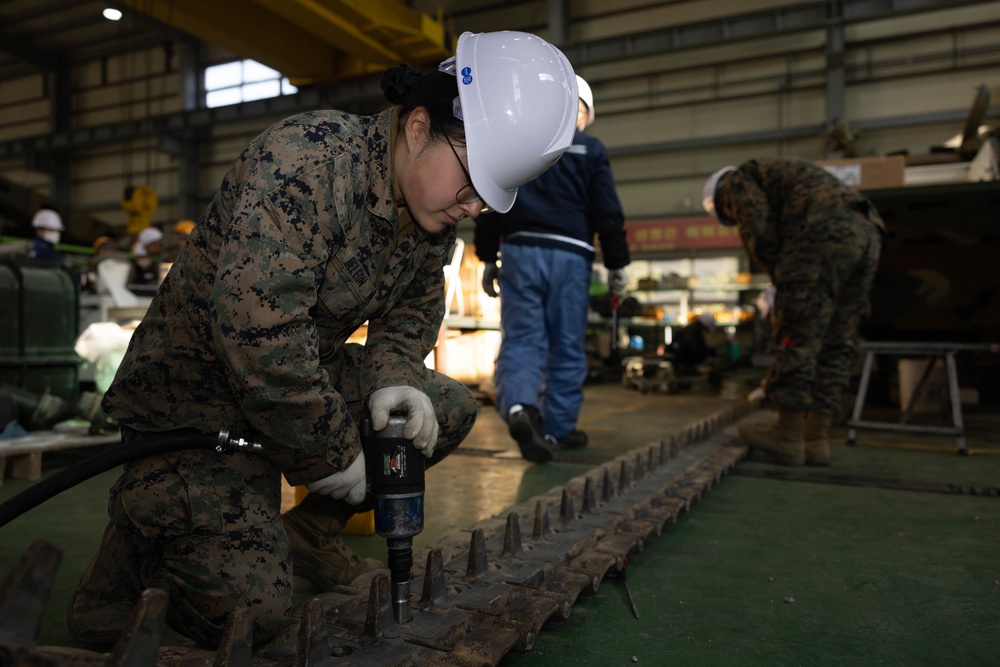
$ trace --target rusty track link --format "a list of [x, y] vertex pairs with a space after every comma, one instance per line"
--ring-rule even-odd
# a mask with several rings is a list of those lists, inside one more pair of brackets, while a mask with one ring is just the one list
[[214, 652], [183, 646], [161, 646], [167, 602], [165, 592], [149, 588], [134, 607], [130, 624], [109, 654], [64, 647], [37, 646], [34, 639], [60, 564], [61, 550], [49, 542], [38, 542], [28, 550], [0, 588], [0, 665], [46, 666], [103, 665], [114, 667], [275, 666], [350, 666], [411, 667], [433, 665], [464, 667], [495, 665], [511, 651], [530, 651], [545, 625], [568, 618], [580, 597], [595, 594], [606, 576], [619, 573], [629, 557], [634, 556], [725, 476], [748, 452], [730, 425], [753, 409], [751, 405], [738, 405], [701, 420], [664, 440], [638, 448], [569, 481], [566, 485], [513, 507], [508, 512], [447, 535], [433, 547], [414, 554], [414, 591], [419, 591], [412, 623], [397, 625], [392, 616], [388, 577], [382, 572], [371, 578], [369, 588], [342, 587], [314, 598], [293, 610], [293, 621], [282, 634], [254, 648], [249, 620], [241, 609], [230, 617], [220, 647]]

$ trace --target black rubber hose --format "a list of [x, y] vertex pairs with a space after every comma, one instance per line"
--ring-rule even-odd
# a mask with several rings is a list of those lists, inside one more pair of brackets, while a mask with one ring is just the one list
[[140, 438], [130, 443], [113, 446], [72, 466], [63, 469], [14, 496], [0, 505], [0, 527], [56, 495], [96, 475], [133, 460], [173, 451], [197, 449], [210, 449], [219, 447], [221, 438], [215, 435], [192, 434], [189, 430], [181, 434], [168, 432]]

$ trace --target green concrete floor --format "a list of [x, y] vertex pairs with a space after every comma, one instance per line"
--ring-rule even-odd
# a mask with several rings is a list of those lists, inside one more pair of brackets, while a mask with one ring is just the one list
[[[750, 456], [674, 525], [630, 559], [629, 582], [641, 617], [633, 618], [620, 580], [608, 578], [595, 596], [579, 600], [567, 622], [547, 625], [531, 652], [506, 657], [502, 664], [529, 667], [556, 665], [995, 665], [1000, 651], [1000, 498], [933, 492], [943, 485], [1000, 487], [1000, 411], [966, 410], [970, 456], [956, 456], [953, 440], [945, 437], [862, 431], [856, 447], [837, 444], [831, 469], [787, 469]], [[428, 473], [425, 531], [414, 541], [418, 549], [570, 480], [601, 462], [660, 438], [731, 403], [702, 387], [681, 395], [642, 394], [609, 384], [588, 386], [581, 426], [590, 433], [592, 445], [541, 467], [522, 461], [494, 407], [485, 405], [473, 433], [458, 452]], [[38, 638], [41, 644], [76, 645], [63, 624], [67, 598], [97, 545], [105, 519], [106, 491], [117, 475], [114, 471], [92, 478], [0, 529], [0, 573], [6, 573], [26, 547], [38, 538], [53, 541], [65, 550], [64, 562]], [[351, 536], [348, 542], [359, 553], [384, 558], [384, 541], [376, 536]], [[27, 487], [29, 483], [9, 480], [0, 487], [0, 502]], [[46, 458], [45, 475], [74, 460], [73, 453]], [[312, 592], [307, 581], [296, 579], [297, 595], [304, 600]], [[923, 491], [899, 490], [900, 482], [923, 482]], [[833, 434], [841, 443], [846, 433], [842, 427]]]

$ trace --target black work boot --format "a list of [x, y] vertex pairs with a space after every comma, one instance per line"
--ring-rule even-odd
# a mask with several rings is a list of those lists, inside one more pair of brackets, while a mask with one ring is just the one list
[[586, 433], [577, 429], [575, 429], [568, 434], [555, 440], [559, 449], [574, 449], [586, 447], [589, 441], [589, 439]]
[[545, 463], [551, 460], [553, 455], [548, 443], [541, 429], [541, 419], [538, 410], [533, 406], [523, 406], [518, 410], [513, 411], [508, 418], [508, 426], [510, 435], [517, 441], [523, 458], [534, 463]]
[[124, 546], [124, 538], [110, 521], [106, 528], [98, 551], [89, 565], [71, 598], [67, 615], [67, 625], [74, 636], [81, 641], [93, 644], [113, 644], [127, 624], [139, 595], [128, 582], [126, 573], [123, 568], [127, 567]]
[[337, 585], [349, 585], [360, 576], [386, 566], [374, 558], [361, 558], [347, 547], [339, 536], [342, 529], [359, 508], [344, 501], [310, 492], [301, 503], [283, 515], [283, 522], [290, 546], [294, 575], [302, 576], [324, 591], [332, 591]]

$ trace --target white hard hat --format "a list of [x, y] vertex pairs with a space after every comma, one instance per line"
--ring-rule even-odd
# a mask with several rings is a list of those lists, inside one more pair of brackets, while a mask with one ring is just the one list
[[715, 196], [718, 185], [723, 175], [728, 172], [735, 171], [735, 166], [726, 166], [711, 174], [705, 182], [703, 188], [703, 207], [706, 212], [714, 216], [724, 224], [732, 224], [731, 221], [725, 220], [718, 216], [715, 206]]
[[519, 186], [535, 178], [551, 166], [572, 143], [578, 112], [578, 95], [574, 71], [563, 53], [541, 38], [529, 33], [513, 31], [478, 33], [465, 32], [459, 38], [455, 57], [462, 117], [464, 122], [470, 175], [477, 192], [490, 207], [502, 213], [510, 211]]
[[163, 233], [158, 228], [152, 227], [146, 227], [137, 234], [137, 242], [133, 248], [133, 252], [136, 256], [141, 257], [148, 256], [149, 252], [148, 246], [155, 243], [159, 243], [163, 241], [164, 237]]
[[60, 231], [64, 231], [64, 226], [60, 216], [56, 211], [49, 209], [41, 209], [33, 215], [32, 227]]
[[588, 126], [594, 122], [595, 116], [594, 102], [592, 90], [589, 84], [581, 77], [578, 74], [576, 77], [578, 89], [579, 99], [583, 101], [586, 105], [588, 110], [588, 115], [586, 125]]

